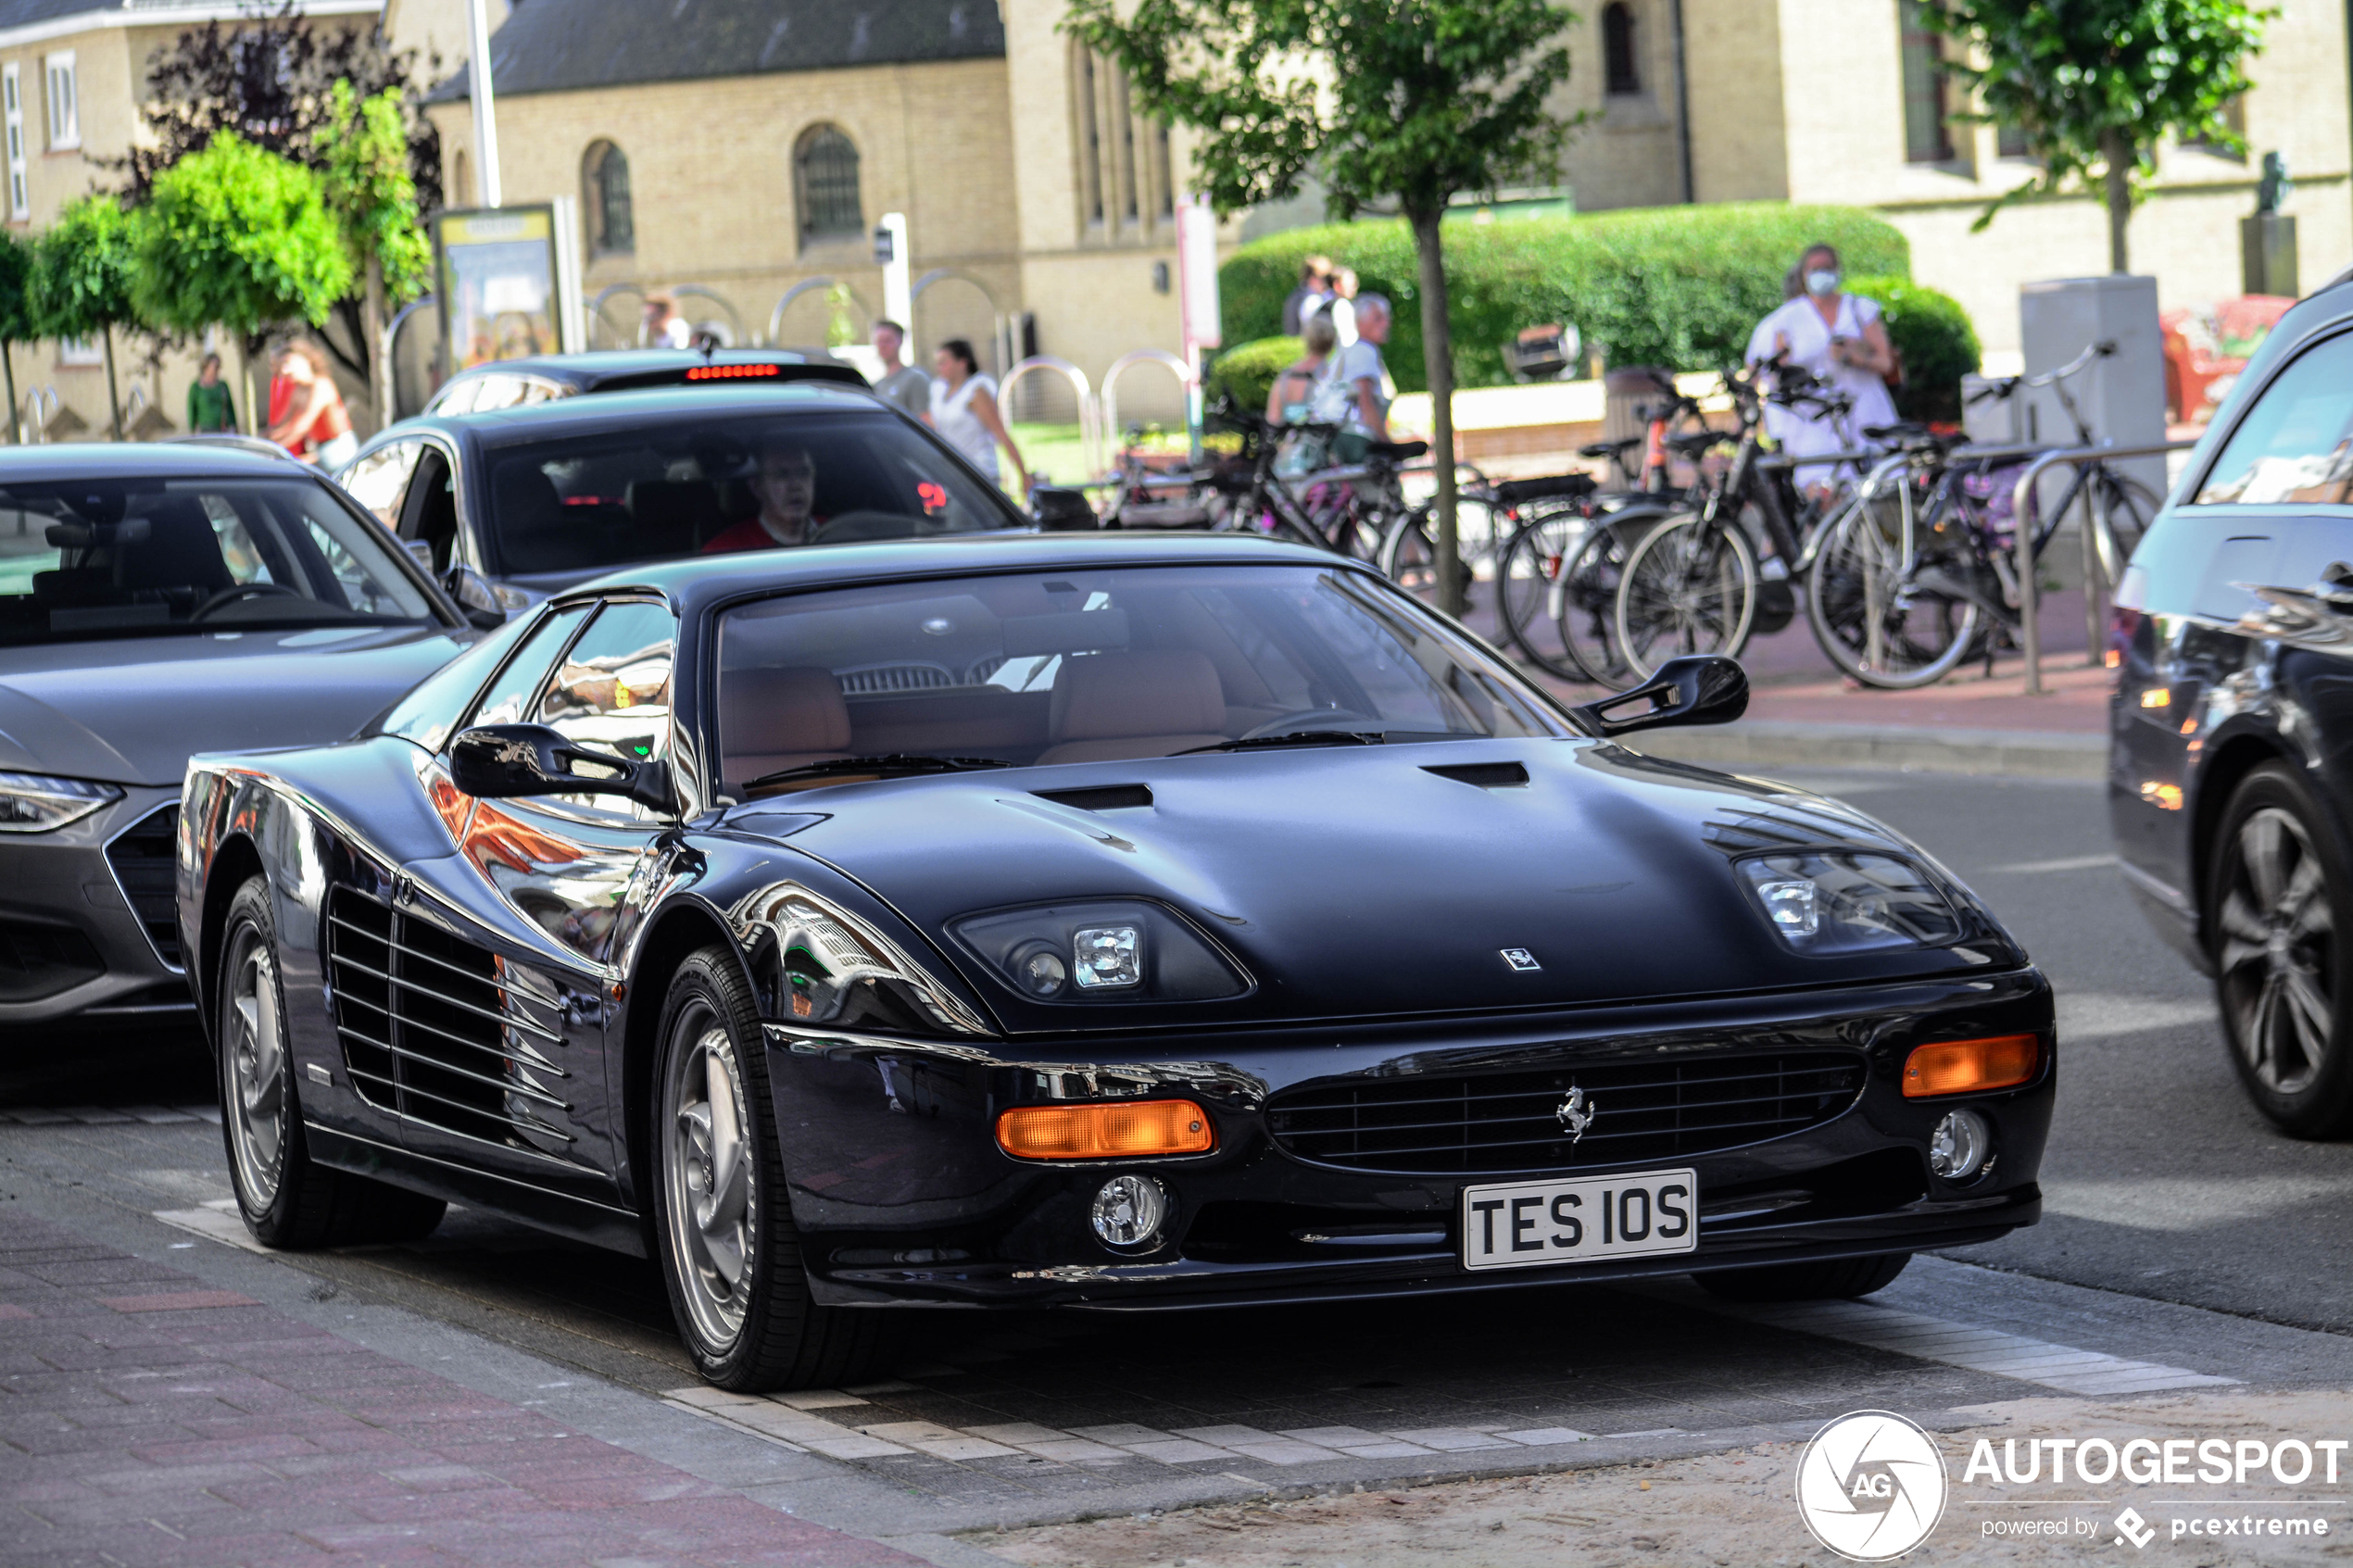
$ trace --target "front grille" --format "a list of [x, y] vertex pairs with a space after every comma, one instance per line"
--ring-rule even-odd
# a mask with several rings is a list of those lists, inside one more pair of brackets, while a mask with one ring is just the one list
[[177, 805], [162, 808], [129, 828], [107, 846], [106, 854], [119, 886], [162, 961], [176, 971], [183, 966], [177, 919], [175, 874]]
[[353, 1088], [374, 1106], [473, 1138], [568, 1159], [570, 1109], [560, 1091], [570, 1074], [550, 1057], [566, 1047], [555, 1001], [527, 993], [521, 974], [495, 955], [420, 915], [388, 907], [349, 887], [337, 887], [330, 901], [326, 945], [336, 1023]]
[[76, 929], [9, 921], [0, 922], [0, 1002], [29, 1002], [55, 995], [105, 973], [105, 964], [89, 938]]
[[[1864, 1062], [1849, 1052], [1816, 1052], [1594, 1063], [1534, 1072], [1472, 1076], [1386, 1078], [1313, 1085], [1277, 1096], [1267, 1105], [1267, 1125], [1277, 1145], [1302, 1160], [1356, 1169], [1436, 1173], [1619, 1165], [1718, 1151], [1796, 1133], [1836, 1117], [1856, 1099], [1864, 1085]], [[1558, 1115], [1572, 1087], [1582, 1089], [1592, 1120], [1579, 1138], [1571, 1140]]]

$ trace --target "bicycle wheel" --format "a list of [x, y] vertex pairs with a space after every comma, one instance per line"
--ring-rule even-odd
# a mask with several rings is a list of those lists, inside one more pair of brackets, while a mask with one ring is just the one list
[[1558, 596], [1565, 569], [1594, 526], [1579, 511], [1564, 506], [1529, 517], [1497, 555], [1493, 574], [1497, 617], [1502, 633], [1532, 664], [1561, 678], [1576, 680], [1587, 678], [1560, 639]]
[[2105, 485], [2110, 533], [2116, 547], [2116, 559], [2102, 561], [2110, 585], [2120, 578], [2121, 572], [2162, 503], [2160, 498], [2146, 485], [2133, 478], [2102, 467], [2095, 474], [2094, 483]]
[[[1435, 606], [1437, 583], [1435, 525], [1427, 503], [1403, 511], [1389, 526], [1373, 563], [1401, 588]], [[1466, 611], [1472, 577], [1467, 562], [1457, 560], [1457, 577], [1464, 593]]]
[[1737, 656], [1745, 645], [1758, 598], [1758, 570], [1754, 548], [1737, 523], [1711, 522], [1695, 511], [1672, 514], [1642, 535], [1629, 552], [1614, 604], [1614, 623], [1625, 667], [1636, 680], [1646, 679], [1669, 658], [1690, 655]]
[[1942, 565], [1939, 576], [1972, 569], [1969, 561], [1924, 562], [1907, 578], [1901, 573], [1900, 532], [1880, 508], [1858, 506], [1835, 521], [1812, 567], [1806, 596], [1808, 622], [1826, 655], [1843, 671], [1864, 684], [1885, 689], [1910, 689], [1932, 684], [1961, 663], [1978, 644], [1984, 611], [1973, 598], [1922, 587], [1926, 568]]

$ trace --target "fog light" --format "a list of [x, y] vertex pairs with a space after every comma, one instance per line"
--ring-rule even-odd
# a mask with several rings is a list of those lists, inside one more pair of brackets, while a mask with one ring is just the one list
[[1084, 928], [1074, 933], [1073, 944], [1076, 983], [1081, 989], [1107, 989], [1135, 986], [1141, 981], [1141, 959], [1139, 929], [1133, 925]]
[[1992, 1134], [1986, 1120], [1976, 1111], [1965, 1109], [1953, 1110], [1941, 1119], [1931, 1135], [1928, 1160], [1934, 1174], [1943, 1180], [1957, 1182], [1972, 1177], [1985, 1166], [1991, 1150]]
[[1112, 1178], [1100, 1188], [1091, 1205], [1091, 1223], [1096, 1235], [1108, 1247], [1125, 1249], [1141, 1248], [1155, 1243], [1169, 1209], [1165, 1189], [1157, 1180], [1144, 1175], [1127, 1174]]
[[1066, 966], [1059, 954], [1043, 943], [1037, 943], [1017, 955], [1013, 962], [1014, 972], [1022, 986], [1031, 994], [1041, 997], [1052, 997], [1062, 991], [1066, 976]]

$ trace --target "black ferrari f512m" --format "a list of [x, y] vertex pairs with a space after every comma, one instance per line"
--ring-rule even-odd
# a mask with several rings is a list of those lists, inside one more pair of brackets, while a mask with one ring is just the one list
[[708, 1378], [736, 1389], [849, 1378], [912, 1305], [1174, 1308], [1462, 1290], [1684, 1272], [1747, 1298], [1856, 1295], [1884, 1286], [1914, 1249], [1984, 1240], [2034, 1221], [2054, 1075], [2051, 988], [1977, 899], [1902, 836], [1827, 798], [1635, 754], [1608, 738], [1625, 728], [1737, 717], [1747, 688], [1729, 660], [1677, 660], [1638, 691], [1567, 712], [1474, 640], [1353, 562], [1251, 538], [1092, 536], [861, 546], [673, 564], [560, 595], [446, 667], [352, 743], [192, 763], [181, 835], [180, 920], [219, 1060], [236, 1195], [256, 1236], [288, 1248], [429, 1229], [450, 1198], [661, 1261], [687, 1347]]

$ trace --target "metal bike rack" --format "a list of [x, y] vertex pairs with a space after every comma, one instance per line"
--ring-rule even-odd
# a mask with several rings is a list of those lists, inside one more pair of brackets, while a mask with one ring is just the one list
[[[1012, 366], [1014, 361], [1015, 347], [1013, 341], [1009, 318], [988, 285], [971, 274], [947, 268], [934, 268], [915, 280], [910, 287], [909, 303], [911, 318], [914, 304], [928, 288], [936, 283], [951, 280], [966, 283], [981, 295], [992, 313], [992, 347], [1000, 365]], [[911, 333], [914, 326], [912, 320], [903, 324]]]
[[1196, 377], [1182, 358], [1166, 350], [1147, 347], [1122, 356], [1106, 370], [1101, 390], [1101, 428], [1111, 454], [1116, 456], [1123, 433], [1117, 415], [1116, 383], [1127, 370], [1137, 365], [1150, 363], [1163, 365], [1176, 377], [1180, 391], [1189, 399]]
[[[848, 281], [822, 275], [804, 280], [786, 290], [772, 311], [765, 344], [779, 347], [783, 343], [782, 327], [785, 315], [789, 307], [803, 295], [819, 289], [843, 288], [862, 315], [870, 317], [874, 314], [863, 298]], [[819, 347], [831, 347], [821, 343]]]
[[673, 285], [669, 291], [674, 300], [688, 298], [707, 299], [718, 306], [727, 318], [732, 342], [722, 346], [745, 346], [746, 335], [740, 315], [728, 297], [707, 286], [697, 282]]
[[[2087, 447], [2042, 451], [2020, 476], [2014, 490], [2013, 508], [2017, 522], [2017, 563], [2025, 674], [2024, 696], [2046, 695], [2040, 677], [2041, 654], [2038, 618], [2039, 583], [2035, 573], [2034, 543], [2037, 531], [2036, 486], [2045, 471], [2062, 464], [2075, 466], [2123, 458], [2162, 456], [2197, 445], [2194, 439], [2119, 447], [2109, 441]], [[2103, 494], [2089, 485], [2082, 501], [2086, 514], [2082, 533], [2087, 633], [2087, 662], [2095, 667], [2102, 662], [2106, 619], [2103, 598], [2120, 575], [2122, 567]]]
[[[24, 395], [19, 421], [19, 444], [49, 444], [48, 426], [56, 418], [62, 406], [62, 401], [52, 383], [28, 389]], [[28, 429], [31, 433], [30, 441], [23, 439]]]
[[626, 334], [611, 331], [602, 313], [605, 304], [614, 297], [625, 295], [637, 296], [641, 301], [647, 296], [644, 288], [632, 282], [623, 282], [606, 286], [588, 301], [584, 315], [590, 333], [603, 327], [614, 340], [614, 346], [634, 346], [642, 335], [642, 324]]
[[1100, 426], [1100, 411], [1088, 380], [1083, 370], [1067, 360], [1049, 356], [1038, 356], [1025, 359], [1011, 368], [1000, 383], [997, 395], [1000, 411], [1011, 408], [1010, 394], [1016, 383], [1032, 373], [1044, 372], [1060, 375], [1071, 384], [1076, 395], [1079, 418], [1082, 468], [1088, 477], [1104, 471]]

